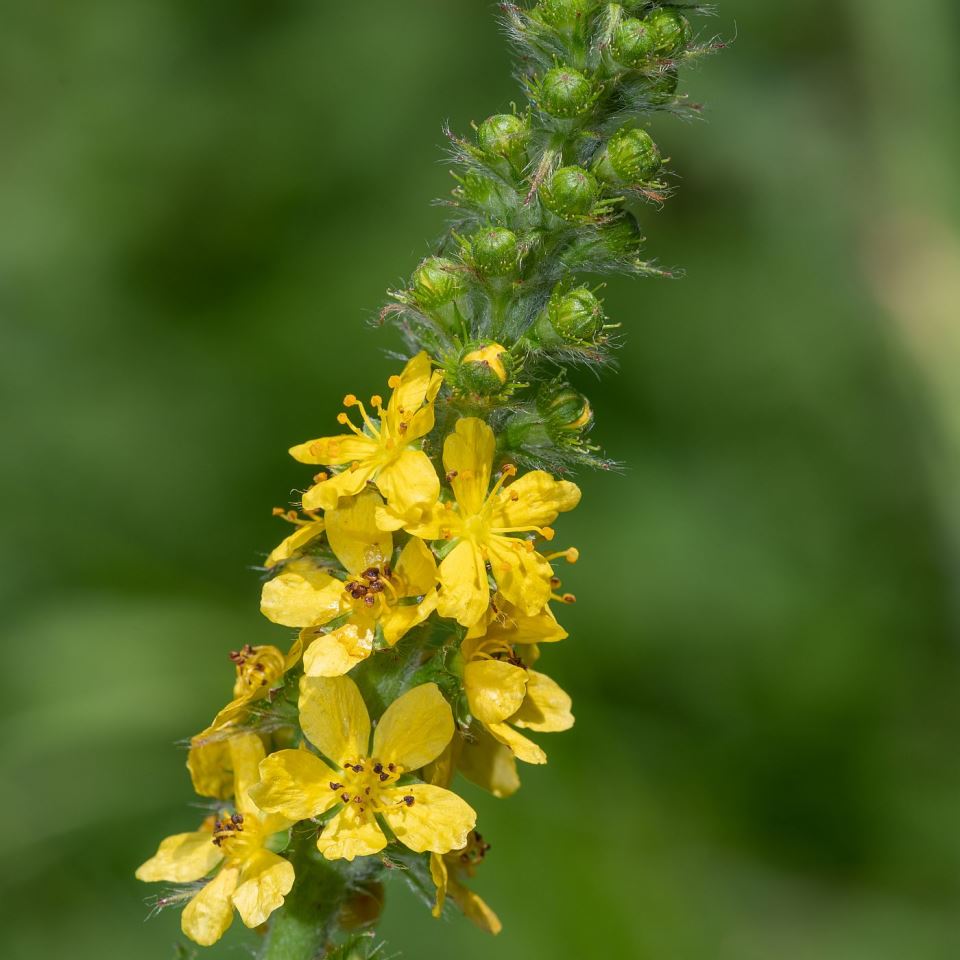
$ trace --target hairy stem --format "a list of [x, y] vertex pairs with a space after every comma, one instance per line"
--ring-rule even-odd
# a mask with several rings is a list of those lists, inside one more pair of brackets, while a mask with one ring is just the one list
[[269, 935], [261, 955], [261, 960], [314, 960], [324, 955], [328, 939], [334, 928], [347, 886], [347, 878], [337, 866], [322, 859], [316, 851], [315, 835], [312, 831], [295, 837], [290, 858], [296, 870], [296, 881], [282, 908], [275, 912], [271, 918]]

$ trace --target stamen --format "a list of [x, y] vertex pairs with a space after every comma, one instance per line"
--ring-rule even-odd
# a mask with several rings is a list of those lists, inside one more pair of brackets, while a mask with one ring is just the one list
[[562, 559], [571, 564], [575, 564], [579, 558], [579, 550], [573, 546], [565, 550], [552, 553], [545, 555], [545, 559], [550, 562], [555, 560]]
[[393, 390], [397, 389], [401, 383], [401, 379], [399, 375], [392, 375], [388, 380], [388, 386]]

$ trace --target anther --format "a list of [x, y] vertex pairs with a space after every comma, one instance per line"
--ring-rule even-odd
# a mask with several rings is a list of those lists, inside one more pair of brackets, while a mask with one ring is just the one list
[[374, 394], [370, 399], [371, 407], [378, 408], [382, 407], [383, 400], [381, 396]]
[[395, 389], [400, 386], [401, 380], [400, 375], [392, 375], [388, 380], [388, 385], [391, 389]]
[[330, 782], [329, 785], [330, 789], [335, 792], [343, 788], [343, 784], [338, 782]]
[[412, 807], [415, 802], [415, 797], [411, 795], [407, 795], [402, 798], [402, 802], [408, 807]]
[[355, 395], [351, 393], [346, 395], [343, 400], [343, 405], [348, 408], [354, 406], [358, 403], [358, 399]]
[[347, 793], [343, 793], [340, 798], [344, 803], [349, 803], [351, 798], [349, 794]]

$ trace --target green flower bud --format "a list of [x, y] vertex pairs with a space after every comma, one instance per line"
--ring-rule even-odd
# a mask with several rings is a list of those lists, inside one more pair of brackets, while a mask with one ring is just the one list
[[543, 389], [537, 399], [537, 408], [544, 418], [549, 433], [556, 439], [580, 436], [592, 427], [594, 420], [591, 405], [586, 397], [568, 385], [550, 386]]
[[529, 138], [529, 129], [525, 120], [512, 114], [498, 114], [488, 118], [478, 127], [477, 138], [480, 148], [487, 154], [504, 158], [517, 167], [522, 167], [527, 161], [527, 145]]
[[659, 8], [652, 12], [644, 19], [654, 39], [654, 51], [658, 56], [667, 57], [677, 54], [689, 44], [692, 38], [692, 28], [690, 22], [681, 14], [677, 10], [668, 8]]
[[434, 310], [456, 300], [466, 292], [467, 286], [461, 267], [453, 261], [443, 257], [430, 257], [423, 261], [414, 272], [411, 287], [413, 295], [419, 305], [426, 310]]
[[534, 330], [537, 341], [546, 346], [568, 343], [586, 343], [594, 341], [602, 329], [605, 318], [600, 300], [585, 286], [564, 292], [561, 288], [556, 289], [535, 323]]
[[500, 392], [508, 380], [508, 371], [505, 361], [507, 354], [506, 349], [498, 343], [488, 342], [469, 349], [461, 359], [457, 377], [460, 386], [470, 392], [486, 396], [492, 396]]
[[574, 219], [588, 215], [593, 207], [599, 191], [599, 186], [594, 176], [579, 166], [568, 166], [557, 170], [548, 181], [541, 185], [539, 192], [545, 206], [552, 212], [563, 219]]
[[534, 16], [546, 25], [559, 29], [572, 29], [581, 23], [596, 6], [596, 0], [540, 0], [533, 12]]
[[590, 80], [583, 74], [573, 68], [565, 67], [557, 67], [549, 70], [541, 80], [539, 95], [539, 104], [546, 113], [555, 118], [570, 119], [580, 116], [590, 110], [594, 103], [597, 95]]
[[593, 172], [605, 182], [615, 185], [631, 184], [648, 180], [661, 168], [661, 158], [659, 150], [649, 134], [640, 128], [620, 130], [612, 137], [598, 155], [593, 165]]
[[642, 63], [654, 54], [656, 46], [656, 38], [648, 23], [639, 19], [630, 17], [621, 21], [614, 34], [611, 45], [611, 53], [616, 61], [626, 66], [635, 66]]
[[473, 264], [480, 273], [490, 277], [504, 277], [515, 271], [519, 258], [519, 246], [517, 236], [508, 229], [495, 227], [481, 229], [470, 239], [470, 253]]
[[554, 294], [548, 303], [547, 312], [550, 323], [556, 333], [567, 340], [588, 341], [593, 340], [603, 327], [604, 315], [601, 302], [587, 287], [579, 287], [562, 295]]

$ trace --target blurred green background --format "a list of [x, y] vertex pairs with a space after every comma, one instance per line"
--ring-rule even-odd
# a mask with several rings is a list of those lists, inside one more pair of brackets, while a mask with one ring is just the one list
[[[652, 129], [683, 178], [678, 196], [647, 222], [651, 254], [688, 270], [683, 281], [611, 282], [607, 306], [627, 335], [621, 375], [588, 385], [599, 418], [595, 437], [628, 467], [622, 475], [583, 476], [584, 505], [560, 524], [560, 541], [578, 544], [584, 558], [565, 581], [581, 602], [564, 613], [573, 639], [548, 653], [548, 670], [573, 693], [579, 722], [570, 734], [545, 739], [552, 764], [526, 772], [523, 790], [507, 803], [469, 792], [494, 849], [477, 882], [507, 926], [496, 942], [461, 921], [440, 924], [394, 883], [383, 932], [409, 958], [625, 957], [634, 960], [946, 960], [960, 956], [960, 792], [957, 616], [960, 269], [957, 96], [960, 13], [952, 0], [814, 0], [801, 4], [727, 0], [701, 28], [738, 40], [687, 78], [692, 97], [709, 102], [708, 125], [658, 117]], [[287, 638], [259, 616], [256, 564], [284, 531], [269, 513], [306, 479], [285, 448], [331, 427], [341, 395], [382, 386], [395, 340], [364, 325], [440, 232], [444, 213], [428, 203], [450, 188], [440, 149], [442, 119], [461, 131], [518, 96], [487, 0], [334, 3], [329, 0], [0, 0], [0, 382], [6, 453], [0, 487], [3, 527], [2, 858], [3, 957], [170, 960], [179, 931], [175, 909], [145, 924], [147, 888], [131, 875], [163, 835], [192, 827], [197, 816], [177, 740], [203, 727], [232, 686], [228, 649]], [[245, 957], [244, 938], [231, 934], [209, 957]]]

